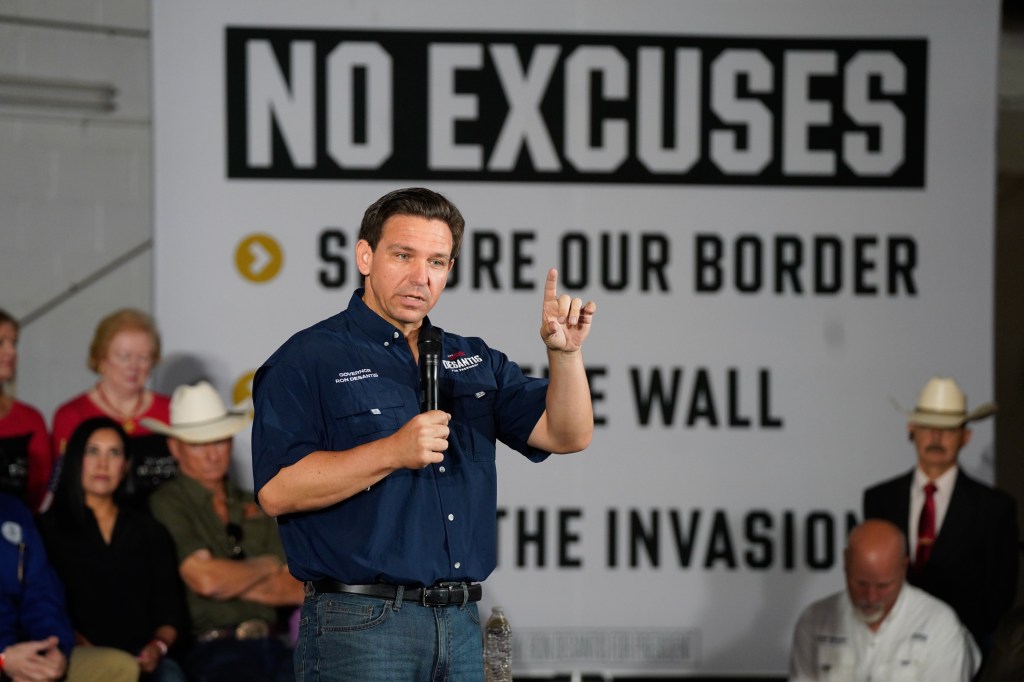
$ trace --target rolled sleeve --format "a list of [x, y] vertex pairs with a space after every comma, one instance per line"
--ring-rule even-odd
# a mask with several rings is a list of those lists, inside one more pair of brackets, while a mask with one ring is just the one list
[[257, 494], [282, 468], [294, 464], [310, 453], [323, 448], [327, 438], [322, 420], [315, 418], [318, 414], [319, 397], [302, 372], [286, 364], [268, 363], [259, 369], [254, 377], [253, 388], [255, 414], [252, 435], [254, 489]]

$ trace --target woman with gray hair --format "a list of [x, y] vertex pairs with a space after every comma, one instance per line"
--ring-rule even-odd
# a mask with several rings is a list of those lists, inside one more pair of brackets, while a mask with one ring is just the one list
[[[127, 308], [111, 313], [97, 324], [89, 350], [88, 367], [99, 377], [92, 387], [60, 406], [54, 415], [52, 440], [55, 456], [62, 455], [68, 439], [77, 426], [88, 418], [106, 416], [119, 423], [131, 441], [133, 478], [129, 498], [142, 508], [148, 494], [160, 484], [174, 476], [176, 469], [163, 437], [154, 434], [140, 423], [143, 418], [169, 419], [169, 397], [148, 388], [151, 369], [160, 361], [160, 338], [153, 318], [143, 311]], [[56, 487], [60, 464], [51, 488]]]

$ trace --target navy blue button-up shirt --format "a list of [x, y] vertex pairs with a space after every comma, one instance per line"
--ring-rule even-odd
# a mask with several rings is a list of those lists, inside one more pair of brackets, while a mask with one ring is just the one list
[[21, 501], [9, 495], [0, 494], [0, 650], [21, 641], [37, 641], [56, 635], [59, 640], [59, 647], [65, 657], [69, 656], [74, 642], [74, 633], [65, 605], [63, 587], [47, 558], [42, 540], [34, 524], [31, 514]]
[[[398, 469], [368, 489], [324, 510], [280, 516], [279, 525], [291, 572], [300, 580], [332, 578], [351, 584], [382, 582], [407, 585], [430, 585], [440, 581], [478, 581], [487, 578], [496, 564], [496, 440], [538, 462], [550, 454], [527, 446], [527, 440], [545, 408], [547, 380], [527, 377], [515, 363], [480, 339], [442, 333], [439, 407], [453, 415], [445, 460], [421, 470]], [[341, 451], [391, 435], [419, 412], [419, 371], [402, 332], [364, 305], [358, 289], [346, 310], [293, 336], [265, 362], [254, 378], [255, 419], [252, 440], [256, 492], [281, 470], [316, 450]]]

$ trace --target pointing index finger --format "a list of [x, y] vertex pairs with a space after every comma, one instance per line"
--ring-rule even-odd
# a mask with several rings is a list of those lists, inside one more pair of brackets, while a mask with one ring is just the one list
[[557, 299], [557, 286], [558, 274], [557, 269], [552, 268], [548, 272], [545, 284], [545, 288], [544, 297], [546, 301], [552, 301]]

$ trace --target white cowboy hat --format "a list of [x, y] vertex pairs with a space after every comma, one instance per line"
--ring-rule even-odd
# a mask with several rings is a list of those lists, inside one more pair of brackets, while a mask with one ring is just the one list
[[183, 385], [176, 388], [172, 395], [170, 406], [170, 425], [155, 419], [149, 418], [140, 419], [140, 423], [155, 432], [192, 444], [212, 442], [222, 440], [232, 436], [245, 428], [249, 417], [244, 413], [229, 412], [214, 387], [208, 381], [201, 381], [193, 385]]
[[968, 412], [966, 408], [966, 398], [961, 388], [953, 378], [935, 376], [929, 380], [919, 394], [914, 410], [905, 410], [897, 404], [897, 408], [908, 416], [909, 422], [914, 425], [937, 428], [958, 428], [969, 422], [986, 418], [998, 412], [995, 403], [985, 403]]

